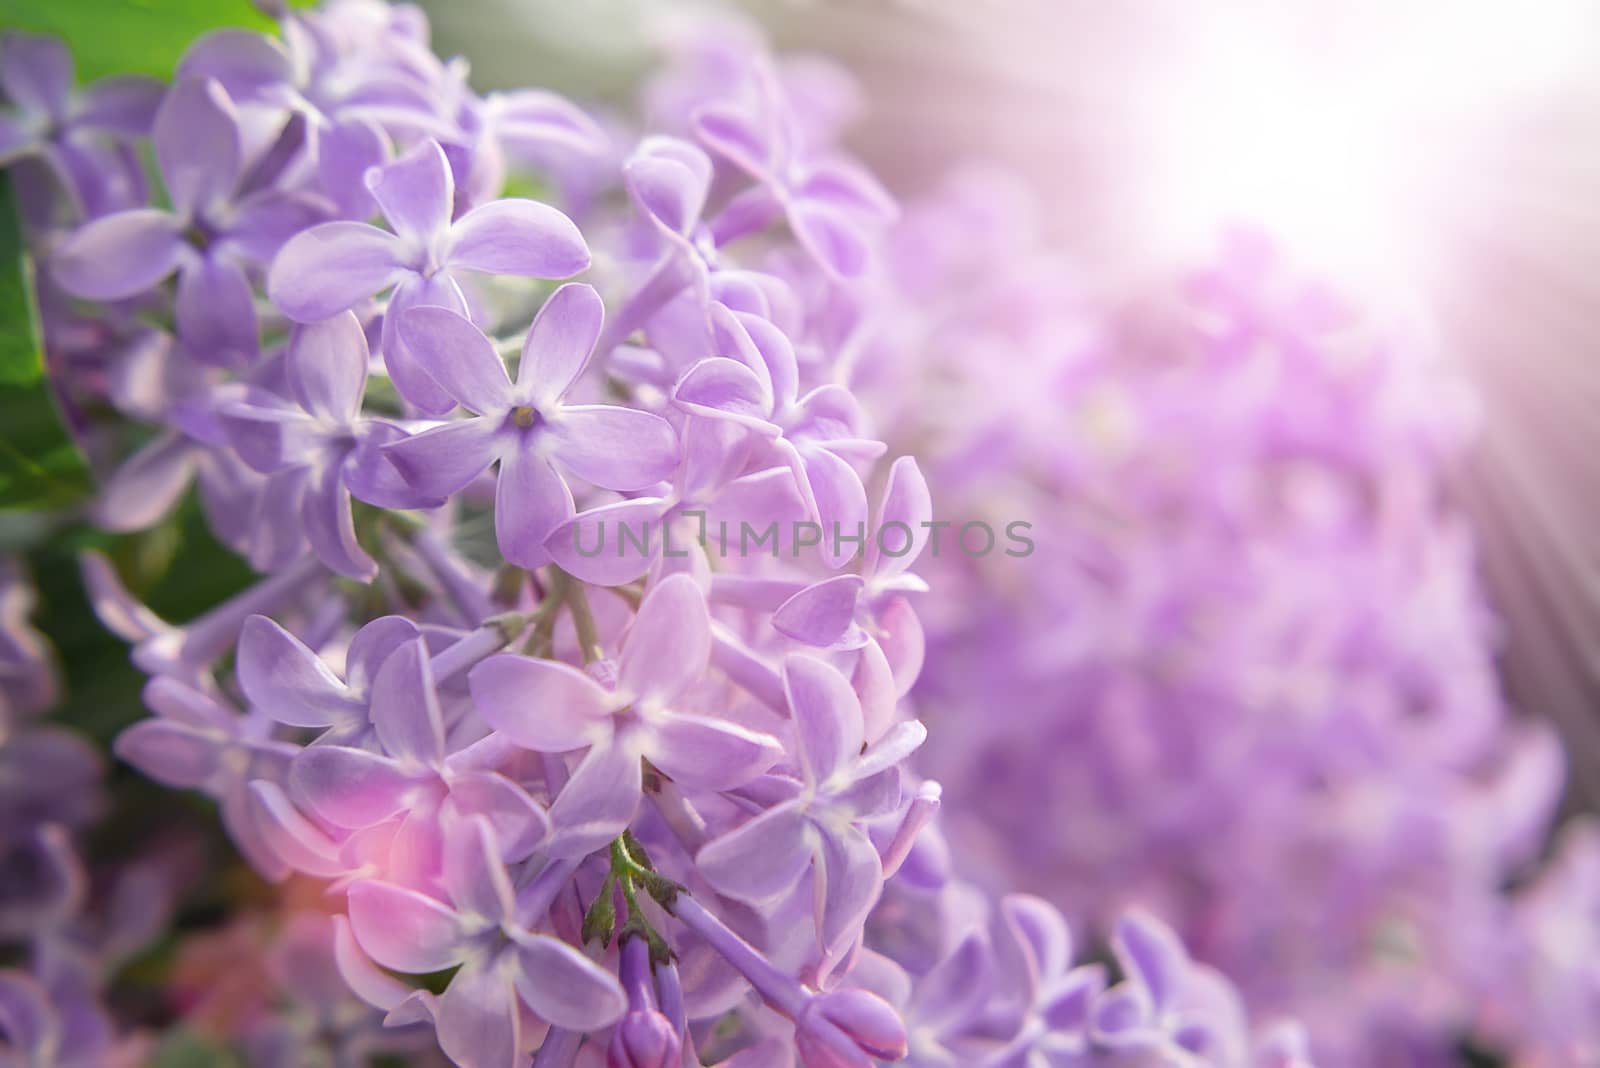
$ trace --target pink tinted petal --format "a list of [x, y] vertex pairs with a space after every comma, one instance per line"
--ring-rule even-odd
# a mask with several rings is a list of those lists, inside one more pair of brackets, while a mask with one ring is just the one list
[[520, 1068], [526, 1058], [522, 1053], [521, 1023], [511, 974], [491, 959], [470, 961], [453, 976], [448, 987], [438, 998], [435, 1009], [435, 1029], [440, 1047], [454, 1064], [482, 1068]]
[[549, 461], [527, 448], [511, 450], [501, 461], [496, 491], [495, 523], [498, 546], [507, 561], [526, 568], [540, 567], [548, 559], [543, 544], [553, 529], [574, 514], [575, 508], [570, 489]]
[[548, 837], [550, 830], [549, 818], [542, 807], [520, 786], [496, 772], [480, 771], [458, 775], [450, 780], [449, 804], [458, 815], [486, 820], [493, 830], [499, 855], [508, 863], [523, 860]]
[[586, 956], [577, 948], [552, 935], [518, 936], [516, 950], [519, 966], [515, 974], [516, 989], [524, 1002], [537, 1015], [555, 1026], [582, 1032], [593, 1032], [615, 1023], [627, 1008], [626, 998], [618, 980], [610, 971]]
[[463, 932], [460, 918], [444, 904], [421, 893], [383, 882], [364, 880], [351, 885], [348, 896], [350, 924], [359, 946], [378, 963], [400, 972], [422, 974], [442, 970], [461, 961]]
[[843, 675], [823, 661], [800, 654], [792, 654], [784, 660], [783, 679], [786, 696], [796, 728], [802, 766], [810, 782], [819, 786], [846, 767], [859, 754], [864, 736], [864, 724], [859, 700]]
[[152, 136], [156, 158], [175, 213], [186, 219], [231, 196], [241, 171], [242, 150], [238, 120], [232, 101], [219, 83], [211, 80], [185, 79], [170, 87], [155, 117]]
[[270, 618], [255, 614], [246, 620], [240, 632], [236, 662], [237, 681], [251, 705], [276, 721], [294, 726], [321, 727], [360, 716], [362, 711], [333, 672], [316, 653]]
[[436, 142], [429, 140], [421, 143], [407, 153], [370, 176], [366, 184], [395, 233], [415, 243], [425, 245], [435, 242], [448, 229], [454, 198], [454, 182], [445, 154]]
[[146, 291], [172, 274], [181, 262], [184, 246], [181, 239], [182, 223], [172, 214], [155, 209], [136, 209], [95, 219], [72, 233], [51, 255], [51, 268], [57, 282], [72, 295], [91, 300], [120, 300]]
[[378, 574], [377, 564], [360, 545], [355, 532], [351, 496], [343, 481], [340, 466], [330, 465], [322, 469], [307, 490], [302, 502], [302, 520], [306, 539], [314, 553], [329, 569], [346, 578], [359, 582], [371, 582]]
[[247, 797], [248, 818], [265, 850], [288, 867], [313, 877], [332, 878], [343, 875], [348, 869], [341, 859], [339, 846], [295, 807], [276, 783], [258, 779], [249, 785]]
[[590, 267], [590, 251], [578, 227], [563, 213], [548, 205], [530, 200], [511, 198], [491, 201], [467, 213], [451, 227], [451, 244], [445, 259], [452, 267], [491, 274], [550, 279], [570, 277]]
[[386, 752], [404, 762], [425, 767], [437, 767], [444, 759], [444, 727], [425, 642], [420, 638], [402, 644], [381, 664], [373, 683], [369, 706], [372, 723]]
[[830, 646], [841, 638], [854, 620], [857, 599], [863, 584], [859, 576], [841, 575], [812, 585], [786, 600], [773, 614], [772, 624], [780, 633], [809, 645], [823, 647]]
[[413, 988], [390, 975], [375, 965], [357, 943], [347, 917], [338, 914], [333, 917], [334, 931], [334, 957], [340, 975], [356, 996], [373, 1007], [387, 1011], [396, 1007], [413, 993]]
[[341, 425], [352, 423], [359, 416], [370, 356], [364, 330], [353, 312], [343, 312], [321, 323], [302, 325], [294, 330], [287, 352], [286, 369], [290, 387], [300, 405], [318, 418]]
[[811, 865], [817, 845], [817, 834], [798, 804], [790, 803], [773, 808], [706, 844], [696, 856], [696, 868], [719, 893], [755, 904], [767, 902], [791, 890]]
[[683, 375], [673, 390], [673, 402], [688, 412], [715, 418], [731, 418], [764, 429], [773, 415], [773, 399], [770, 389], [754, 371], [739, 361], [724, 357], [714, 357], [699, 361]]
[[254, 362], [260, 354], [253, 290], [242, 269], [235, 263], [204, 255], [180, 269], [175, 308], [178, 334], [187, 349], [201, 362], [218, 367], [240, 367]]
[[74, 126], [91, 128], [124, 137], [141, 137], [150, 135], [155, 116], [167, 87], [155, 79], [137, 76], [115, 76], [100, 80], [85, 91], [72, 118]]
[[486, 723], [524, 748], [553, 753], [565, 752], [593, 744], [607, 736], [605, 722], [613, 703], [613, 696], [588, 674], [568, 664], [505, 653], [489, 657], [471, 670], [467, 678], [475, 706]]
[[594, 485], [617, 490], [641, 490], [669, 478], [679, 459], [676, 434], [668, 421], [650, 412], [607, 405], [582, 405], [564, 407], [550, 427], [557, 440], [555, 455], [566, 468]]
[[557, 859], [580, 857], [606, 844], [631, 823], [642, 795], [642, 777], [639, 756], [627, 746], [607, 742], [595, 745], [580, 763], [550, 809], [554, 834], [548, 850]]
[[48, 116], [58, 120], [64, 117], [75, 75], [71, 55], [66, 45], [54, 36], [8, 31], [0, 40], [0, 85], [9, 101], [25, 112]]
[[661, 550], [664, 533], [662, 521], [668, 503], [660, 497], [642, 497], [592, 508], [555, 528], [546, 539], [544, 547], [552, 560], [566, 572], [585, 582], [603, 586], [622, 585], [643, 575]]
[[215, 736], [185, 724], [152, 718], [132, 725], [117, 736], [114, 746], [116, 756], [149, 777], [167, 786], [178, 789], [197, 789], [203, 786], [219, 768], [223, 754]]
[[119, 532], [146, 529], [170, 512], [194, 479], [199, 456], [197, 447], [186, 438], [173, 434], [155, 438], [125, 461], [103, 486], [94, 506], [97, 523], [107, 529]]
[[473, 418], [440, 426], [385, 446], [383, 451], [410, 486], [428, 497], [444, 498], [462, 489], [495, 460], [502, 449], [501, 431], [492, 419]]
[[673, 779], [693, 789], [726, 790], [742, 785], [771, 768], [783, 752], [781, 745], [774, 737], [732, 722], [704, 716], [675, 712], [650, 727], [647, 757]]
[[406, 808], [415, 780], [397, 761], [374, 753], [340, 746], [320, 745], [306, 748], [292, 762], [289, 779], [296, 797], [322, 818], [339, 827], [358, 829], [372, 826]]
[[543, 407], [553, 407], [582, 373], [600, 333], [604, 318], [603, 302], [593, 287], [579, 283], [569, 283], [558, 288], [543, 305], [531, 325], [523, 346], [517, 381], [518, 394]]
[[425, 415], [443, 415], [455, 407], [456, 401], [434, 380], [405, 342], [399, 327], [409, 309], [420, 307], [442, 307], [462, 315], [469, 314], [466, 299], [459, 286], [448, 273], [442, 272], [431, 277], [407, 272], [391, 294], [383, 317], [380, 345], [386, 367], [393, 382], [402, 395]]
[[623, 644], [618, 666], [621, 687], [633, 698], [671, 700], [699, 681], [707, 671], [711, 646], [710, 619], [703, 594], [691, 576], [678, 574], [663, 579], [645, 596]]
[[402, 246], [396, 236], [361, 222], [340, 221], [321, 224], [295, 236], [280, 249], [268, 274], [267, 287], [270, 300], [291, 319], [304, 323], [318, 322], [345, 311], [393, 284], [402, 271]]
[[892, 466], [866, 558], [865, 570], [878, 581], [892, 578], [906, 571], [918, 558], [926, 545], [930, 531], [927, 525], [932, 519], [931, 495], [925, 480], [913, 457], [905, 456], [896, 460]]
[[476, 413], [496, 413], [504, 411], [512, 405], [511, 385], [502, 360], [487, 337], [465, 317], [446, 307], [409, 307], [398, 313], [397, 326], [398, 336], [420, 367], [458, 404]]
[[449, 828], [444, 837], [443, 882], [456, 909], [477, 926], [497, 926], [509, 918], [513, 907], [513, 890], [505, 866], [500, 857], [493, 831], [486, 819], [471, 818]]
[[793, 191], [798, 196], [849, 215], [882, 222], [892, 221], [899, 212], [895, 200], [870, 172], [860, 165], [847, 160], [832, 160], [808, 169]]

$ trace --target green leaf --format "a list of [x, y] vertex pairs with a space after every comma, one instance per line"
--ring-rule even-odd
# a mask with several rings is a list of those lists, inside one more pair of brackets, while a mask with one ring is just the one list
[[45, 375], [43, 351], [33, 287], [32, 264], [23, 240], [9, 178], [0, 174], [0, 508], [50, 508], [69, 503], [87, 491], [89, 480], [83, 458], [62, 424], [54, 396]]
[[0, 0], [0, 27], [57, 35], [69, 45], [75, 59], [80, 85], [111, 74], [136, 73], [168, 78], [191, 41], [202, 33], [218, 27], [239, 26], [271, 32], [274, 22], [246, 0]]

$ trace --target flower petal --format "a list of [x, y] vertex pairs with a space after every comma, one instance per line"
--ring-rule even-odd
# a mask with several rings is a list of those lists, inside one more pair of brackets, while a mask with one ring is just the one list
[[469, 961], [451, 979], [449, 985], [437, 1000], [434, 1012], [436, 1032], [440, 1047], [452, 1063], [477, 1068], [519, 1068], [526, 1057], [522, 1051], [521, 1021], [511, 975], [493, 958]]
[[731, 418], [761, 429], [768, 424], [773, 413], [773, 398], [770, 389], [752, 369], [739, 361], [725, 357], [712, 357], [698, 362], [681, 377], [673, 390], [673, 403], [687, 411], [715, 418]]
[[117, 757], [164, 785], [177, 789], [197, 789], [203, 786], [219, 768], [223, 753], [216, 737], [189, 725], [151, 717], [134, 724], [118, 734], [114, 746]]
[[351, 496], [343, 481], [341, 468], [335, 464], [321, 469], [303, 497], [301, 515], [306, 540], [319, 559], [333, 572], [358, 582], [371, 582], [378, 574], [377, 564], [360, 545], [355, 532]]
[[718, 892], [754, 904], [767, 902], [791, 890], [811, 865], [818, 845], [816, 831], [798, 803], [788, 803], [772, 808], [705, 845], [696, 856], [696, 868]]
[[642, 771], [639, 756], [626, 746], [608, 742], [595, 745], [580, 763], [550, 809], [554, 833], [548, 852], [555, 858], [579, 858], [608, 843], [632, 822], [642, 795]]
[[155, 155], [175, 213], [186, 220], [231, 196], [243, 165], [238, 116], [226, 91], [214, 79], [182, 79], [169, 89], [155, 117], [152, 134]]
[[693, 789], [726, 790], [742, 785], [771, 768], [783, 754], [782, 746], [776, 738], [733, 722], [705, 716], [675, 712], [651, 727], [647, 757], [673, 779]]
[[166, 86], [154, 78], [130, 75], [103, 78], [85, 90], [72, 118], [74, 126], [93, 129], [123, 137], [146, 137], [151, 133], [155, 116], [164, 97]]
[[454, 182], [447, 158], [436, 141], [426, 140], [396, 160], [370, 174], [367, 186], [395, 233], [414, 245], [425, 247], [434, 245], [449, 228], [454, 199]]
[[185, 347], [202, 363], [220, 367], [238, 367], [250, 365], [259, 357], [260, 349], [253, 290], [242, 269], [235, 263], [212, 256], [202, 256], [182, 268], [179, 273], [175, 311], [178, 334]]
[[338, 221], [318, 225], [290, 239], [276, 255], [268, 275], [267, 288], [271, 301], [290, 318], [301, 323], [320, 322], [352, 307], [393, 284], [403, 271], [402, 247], [398, 237], [362, 222]]
[[9, 101], [24, 111], [58, 120], [64, 117], [75, 75], [72, 58], [67, 46], [57, 37], [41, 34], [7, 32], [0, 40], [0, 85]]
[[574, 514], [575, 508], [571, 492], [565, 481], [548, 460], [527, 449], [514, 449], [501, 460], [496, 490], [495, 525], [498, 545], [505, 560], [526, 568], [540, 567], [547, 559], [544, 543], [553, 529]]
[[346, 311], [320, 323], [301, 325], [294, 330], [287, 352], [286, 369], [290, 389], [301, 406], [317, 418], [341, 425], [353, 423], [359, 415], [368, 373], [370, 355], [365, 333], [355, 314]]
[[786, 696], [795, 724], [802, 767], [810, 783], [821, 785], [855, 759], [860, 751], [864, 735], [863, 716], [859, 700], [843, 675], [826, 662], [800, 654], [790, 654], [783, 663], [783, 680]]
[[405, 341], [399, 327], [409, 309], [420, 307], [441, 307], [462, 315], [469, 314], [466, 299], [458, 284], [446, 271], [428, 277], [407, 271], [391, 293], [385, 308], [379, 342], [385, 365], [396, 388], [414, 406], [425, 415], [443, 415], [456, 406], [456, 402], [424, 368]]
[[702, 214], [712, 177], [712, 163], [704, 152], [690, 143], [669, 137], [652, 137], [645, 140], [623, 167], [624, 181], [632, 200], [641, 210], [670, 232], [686, 236]]
[[494, 833], [499, 854], [506, 862], [516, 862], [527, 858], [550, 834], [550, 821], [544, 809], [521, 787], [497, 772], [477, 771], [457, 775], [450, 780], [449, 804], [459, 815], [487, 820]]
[[627, 491], [645, 489], [670, 477], [679, 459], [676, 434], [669, 422], [657, 415], [642, 410], [605, 405], [565, 406], [550, 429], [557, 438], [556, 456], [564, 466], [584, 480], [604, 488]]
[[358, 945], [379, 964], [404, 973], [425, 974], [449, 967], [461, 961], [463, 930], [460, 917], [441, 902], [418, 892], [384, 882], [364, 880], [351, 885], [348, 895], [349, 920]]
[[516, 937], [519, 968], [515, 974], [516, 989], [524, 1002], [534, 1013], [554, 1026], [582, 1032], [596, 1031], [615, 1023], [627, 1008], [626, 998], [619, 982], [611, 972], [586, 956], [577, 948], [553, 936], [533, 934]]
[[892, 578], [904, 572], [919, 558], [928, 540], [932, 515], [931, 496], [926, 482], [914, 458], [907, 456], [897, 459], [891, 467], [872, 538], [867, 550], [865, 572], [878, 581]]
[[487, 820], [475, 817], [463, 820], [459, 825], [450, 827], [444, 837], [443, 882], [457, 911], [480, 926], [498, 926], [510, 917], [513, 907], [513, 889], [504, 863], [500, 857], [493, 831]]
[[92, 221], [75, 231], [53, 253], [50, 266], [57, 282], [72, 295], [89, 300], [121, 300], [146, 291], [171, 275], [178, 268], [184, 250], [181, 222], [170, 213], [154, 209], [139, 209], [111, 214]]
[[457, 403], [469, 410], [480, 414], [503, 412], [512, 406], [511, 383], [502, 360], [491, 341], [466, 317], [444, 307], [425, 306], [408, 308], [398, 313], [397, 326], [398, 336], [419, 366]]
[[542, 752], [557, 753], [579, 749], [605, 738], [605, 721], [613, 704], [613, 696], [585, 672], [565, 663], [504, 653], [487, 658], [471, 670], [467, 678], [474, 703], [484, 721], [522, 747]]
[[180, 434], [169, 434], [155, 438], [125, 461], [103, 486], [94, 506], [95, 521], [107, 530], [123, 532], [147, 528], [169, 513], [193, 481], [199, 458], [198, 446]]
[[301, 751], [291, 764], [289, 779], [295, 796], [319, 816], [336, 826], [354, 830], [373, 826], [407, 807], [408, 795], [416, 782], [399, 763], [391, 758], [363, 750], [331, 745], [313, 745]]
[[624, 642], [618, 664], [621, 686], [632, 698], [671, 700], [699, 681], [706, 673], [711, 647], [710, 618], [703, 593], [693, 579], [685, 574], [675, 574], [660, 581], [644, 598]]
[[508, 198], [488, 202], [464, 214], [451, 229], [451, 243], [445, 259], [452, 267], [491, 274], [548, 279], [568, 278], [589, 268], [592, 256], [580, 230], [566, 215], [554, 207], [532, 200]]
[[345, 686], [317, 654], [269, 617], [254, 614], [244, 622], [239, 638], [236, 669], [239, 684], [252, 706], [278, 722], [300, 727], [323, 727], [354, 718], [364, 718], [361, 706], [352, 699]]
[[807, 587], [786, 600], [773, 614], [772, 624], [781, 634], [811, 646], [824, 647], [831, 646], [841, 638], [854, 620], [858, 596], [864, 583], [858, 575], [839, 575]]
[[523, 346], [517, 381], [518, 393], [540, 406], [551, 409], [566, 393], [582, 372], [590, 357], [603, 325], [605, 306], [593, 286], [579, 283], [569, 283], [558, 288], [541, 307], [530, 327]]
[[341, 859], [339, 846], [295, 807], [277, 784], [266, 780], [257, 780], [248, 785], [248, 818], [263, 848], [275, 858], [293, 870], [319, 878], [334, 878], [345, 874], [348, 869]]
[[373, 682], [369, 706], [371, 719], [379, 740], [388, 754], [407, 763], [435, 768], [443, 762], [445, 751], [443, 720], [424, 639], [418, 638], [400, 645], [381, 665]]
[[444, 498], [462, 489], [494, 461], [501, 450], [501, 430], [494, 419], [473, 418], [439, 426], [383, 447], [383, 452], [412, 487], [427, 497]]

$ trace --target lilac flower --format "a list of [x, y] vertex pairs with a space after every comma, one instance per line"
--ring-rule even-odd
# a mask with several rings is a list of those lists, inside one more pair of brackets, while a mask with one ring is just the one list
[[273, 263], [267, 289], [274, 303], [296, 322], [313, 323], [327, 319], [390, 287], [381, 346], [388, 369], [401, 393], [421, 410], [437, 415], [461, 400], [435, 379], [425, 360], [414, 354], [395, 330], [407, 309], [432, 304], [463, 314], [469, 309], [456, 272], [467, 271], [538, 278], [566, 278], [587, 268], [591, 257], [582, 235], [567, 217], [552, 207], [530, 200], [506, 199], [489, 202], [451, 222], [455, 179], [438, 143], [429, 141], [369, 177], [368, 186], [394, 232], [352, 221], [326, 223], [294, 236]]
[[688, 698], [707, 667], [711, 648], [710, 626], [703, 596], [690, 577], [676, 574], [663, 580], [643, 601], [620, 653], [615, 688], [607, 689], [591, 676], [567, 664], [510, 655], [492, 656], [469, 674], [474, 703], [487, 723], [521, 746], [541, 752], [559, 753], [588, 750], [550, 811], [558, 836], [552, 848], [558, 853], [585, 853], [614, 837], [631, 822], [641, 795], [641, 758], [692, 789], [727, 789], [746, 783], [770, 767], [781, 751], [776, 739], [731, 721], [696, 711]]
[[156, 157], [173, 209], [142, 208], [106, 215], [80, 228], [56, 251], [52, 261], [55, 278], [70, 294], [90, 300], [118, 300], [142, 294], [177, 272], [178, 284], [175, 309], [178, 331], [189, 350], [206, 363], [228, 365], [252, 362], [259, 353], [258, 327], [248, 269], [266, 264], [287, 238], [319, 217], [316, 201], [255, 182], [266, 176], [247, 170], [239, 118], [226, 92], [215, 81], [183, 81], [168, 91], [155, 118], [153, 136]]
[[72, 58], [60, 40], [9, 31], [0, 40], [0, 86], [12, 107], [0, 116], [0, 169], [30, 157], [42, 158], [58, 177], [80, 216], [93, 217], [116, 206], [107, 195], [107, 177], [101, 173], [125, 170], [137, 174], [137, 165], [97, 143], [99, 136], [124, 141], [148, 135], [164, 88], [154, 80], [134, 76], [108, 77], [79, 93], [75, 91]]
[[519, 1002], [552, 1025], [588, 1031], [605, 1027], [622, 1017], [628, 1003], [616, 977], [560, 938], [530, 929], [544, 918], [538, 915], [526, 916], [520, 910], [487, 821], [470, 820], [446, 838], [442, 872], [450, 903], [387, 882], [358, 882], [350, 888], [350, 922], [357, 941], [378, 963], [402, 972], [422, 973], [457, 967], [435, 1010], [441, 1047], [458, 1063], [488, 1067], [517, 1065], [524, 1050]]
[[568, 404], [564, 399], [584, 370], [601, 327], [604, 308], [592, 287], [569, 283], [550, 296], [529, 329], [514, 385], [492, 343], [465, 318], [444, 308], [416, 308], [406, 314], [400, 328], [419, 367], [435, 379], [448, 397], [475, 417], [439, 426], [384, 449], [411, 486], [428, 496], [446, 496], [460, 490], [490, 464], [499, 463], [495, 517], [497, 540], [507, 560], [531, 568], [547, 560], [543, 544], [551, 529], [575, 512], [571, 492], [556, 464], [597, 485], [620, 490], [640, 490], [665, 478], [679, 461], [675, 435], [667, 421], [651, 413], [614, 406]]
[[860, 703], [843, 674], [822, 662], [796, 653], [784, 660], [784, 690], [795, 725], [800, 778], [793, 796], [705, 845], [695, 860], [702, 875], [721, 892], [751, 902], [768, 901], [790, 891], [808, 871], [816, 870], [817, 936], [823, 949], [835, 951], [876, 899], [882, 878], [880, 857], [859, 822], [890, 812], [900, 803], [899, 762], [921, 744], [927, 733], [916, 721], [902, 723], [872, 747], [864, 747], [864, 721]]

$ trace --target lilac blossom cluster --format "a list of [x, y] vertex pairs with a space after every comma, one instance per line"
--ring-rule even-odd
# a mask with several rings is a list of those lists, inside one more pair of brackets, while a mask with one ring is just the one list
[[[5, 153], [24, 199], [50, 363], [83, 450], [107, 475], [90, 511], [102, 531], [135, 532], [164, 521], [193, 488], [213, 534], [258, 571], [258, 581], [193, 620], [169, 623], [132, 595], [108, 556], [85, 553], [82, 574], [100, 620], [130, 643], [150, 715], [119, 735], [115, 754], [158, 782], [212, 798], [234, 846], [264, 878], [316, 880], [326, 909], [290, 915], [261, 967], [276, 985], [274, 1013], [246, 1014], [236, 1037], [256, 1064], [356, 1061], [389, 1031], [408, 1041], [431, 1031], [446, 1058], [470, 1068], [585, 1065], [849, 1068], [896, 1061], [925, 1065], [1306, 1065], [1304, 1040], [1292, 1026], [1252, 1035], [1236, 994], [1149, 915], [1129, 914], [1112, 941], [1117, 966], [1076, 964], [1062, 915], [1033, 897], [988, 901], [954, 876], [934, 820], [941, 790], [906, 765], [927, 734], [904, 700], [924, 665], [916, 567], [932, 520], [930, 493], [915, 460], [890, 461], [855, 392], [877, 325], [882, 241], [898, 212], [892, 198], [836, 145], [850, 97], [838, 75], [771, 59], [739, 29], [690, 38], [647, 92], [643, 118], [590, 114], [544, 89], [477, 95], [462, 63], [438, 60], [416, 9], [345, 0], [283, 17], [278, 36], [224, 29], [193, 42], [169, 87], [123, 81], [75, 91], [67, 52], [51, 39], [7, 37]], [[912, 532], [899, 554], [827, 541], [736, 559], [661, 552], [664, 538], [615, 555], [576, 552], [602, 522], [676, 527], [696, 518]], [[68, 1051], [114, 1035], [50, 1004], [37, 980], [7, 979], [0, 1029], [22, 1063], [109, 1063]]]
[[1591, 957], [1599, 922], [1593, 828], [1571, 829], [1561, 861], [1520, 890], [1551, 829], [1564, 773], [1560, 747], [1544, 725], [1510, 716], [1494, 670], [1495, 624], [1477, 579], [1470, 532], [1448, 498], [1447, 475], [1473, 434], [1472, 399], [1430, 350], [1295, 272], [1260, 234], [1236, 234], [1210, 268], [1155, 283], [1117, 309], [1089, 304], [1079, 277], [1040, 240], [1027, 197], [1005, 177], [974, 169], [910, 208], [894, 239], [892, 286], [904, 303], [941, 309], [885, 334], [883, 366], [922, 368], [865, 397], [890, 420], [887, 438], [920, 453], [943, 506], [969, 515], [1031, 514], [1040, 536], [1026, 580], [989, 562], [949, 557], [922, 570], [941, 595], [923, 603], [929, 657], [911, 698], [933, 734], [920, 765], [946, 784], [947, 832], [961, 854], [980, 858], [993, 883], [1044, 892], [1089, 932], [1112, 929], [1123, 906], [1139, 901], [1172, 923], [1194, 953], [1236, 979], [1254, 1013], [1291, 1012], [1308, 1027], [1320, 1064], [1458, 1065], [1463, 1040], [1529, 1065], [1588, 1063], [1600, 1053], [1600, 991]]

